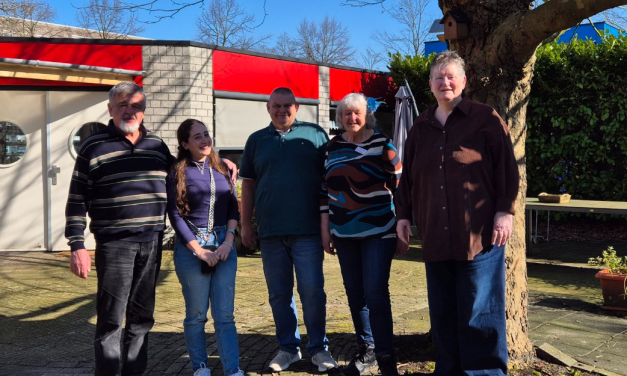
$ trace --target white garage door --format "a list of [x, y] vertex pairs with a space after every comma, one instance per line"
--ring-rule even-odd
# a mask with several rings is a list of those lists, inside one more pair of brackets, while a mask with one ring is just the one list
[[[103, 127], [109, 120], [107, 108], [108, 92], [77, 92], [11, 91], [0, 91], [0, 180], [0, 250], [69, 250], [64, 237], [65, 216], [64, 210], [76, 154], [75, 149], [88, 135]], [[86, 231], [86, 247], [94, 248], [93, 237]]]
[[44, 177], [45, 162], [42, 155], [44, 151], [46, 122], [45, 92], [0, 91], [0, 241], [0, 250], [45, 250]]
[[[266, 108], [266, 102], [235, 99], [215, 98], [214, 116], [216, 129], [215, 140], [215, 146], [219, 148], [243, 148], [250, 134], [258, 130], [268, 126], [271, 120]], [[317, 123], [317, 106], [313, 105], [306, 105], [300, 104], [296, 119], [303, 121]]]

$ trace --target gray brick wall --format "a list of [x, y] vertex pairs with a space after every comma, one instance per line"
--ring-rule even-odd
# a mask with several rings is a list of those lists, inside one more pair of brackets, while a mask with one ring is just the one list
[[319, 66], [319, 99], [320, 103], [318, 107], [318, 124], [329, 134], [330, 120], [330, 80], [329, 67]]
[[212, 63], [212, 50], [203, 48], [184, 46], [143, 46], [144, 89], [147, 99], [147, 108], [145, 112], [145, 122], [148, 128], [155, 130], [157, 134], [161, 136], [168, 145], [174, 154], [178, 144], [176, 138], [176, 130], [181, 122], [188, 118], [196, 118], [206, 123], [211, 132], [213, 126]]

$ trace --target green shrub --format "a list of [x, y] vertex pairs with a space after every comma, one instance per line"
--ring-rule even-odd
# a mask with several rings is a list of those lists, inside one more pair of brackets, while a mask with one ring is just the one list
[[526, 148], [528, 183], [528, 196], [535, 196], [542, 191], [552, 193], [567, 192], [577, 199], [627, 201], [627, 83], [627, 36], [616, 37], [611, 35], [604, 37], [603, 43], [595, 44], [591, 41], [574, 40], [572, 45], [552, 43], [545, 45], [537, 51], [537, 58], [527, 115], [527, 130]]
[[389, 66], [390, 71], [395, 83], [400, 86], [404, 83], [405, 78], [408, 82], [416, 101], [417, 106], [420, 112], [424, 111], [431, 105], [435, 103], [435, 99], [430, 91], [429, 84], [429, 66], [434, 54], [427, 56], [420, 55], [416, 56], [403, 56], [399, 53], [389, 54], [390, 59]]

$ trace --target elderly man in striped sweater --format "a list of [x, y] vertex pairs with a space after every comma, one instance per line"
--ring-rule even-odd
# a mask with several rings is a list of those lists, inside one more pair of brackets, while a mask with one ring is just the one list
[[[66, 234], [72, 253], [70, 262], [71, 272], [82, 278], [86, 278], [91, 269], [91, 258], [84, 247], [84, 232], [87, 212], [91, 218], [90, 229], [96, 240], [95, 261], [98, 281], [97, 302], [97, 320], [95, 340], [96, 375], [127, 375], [144, 373], [147, 365], [147, 336], [154, 323], [155, 289], [160, 266], [167, 197], [166, 190], [166, 175], [173, 158], [162, 139], [145, 128], [143, 123], [146, 99], [141, 87], [131, 82], [123, 82], [110, 89], [108, 108], [111, 119], [107, 128], [89, 137], [81, 147], [74, 168], [66, 210]], [[122, 323], [126, 316], [126, 325], [121, 347]]]

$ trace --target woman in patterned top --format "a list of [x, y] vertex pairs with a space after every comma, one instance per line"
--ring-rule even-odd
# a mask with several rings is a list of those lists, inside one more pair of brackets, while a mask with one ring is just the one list
[[337, 108], [336, 123], [346, 131], [331, 140], [328, 145], [321, 199], [321, 224], [323, 245], [327, 253], [338, 255], [359, 349], [358, 354], [341, 372], [346, 376], [355, 376], [361, 374], [377, 362], [383, 376], [397, 375], [396, 360], [393, 348], [393, 324], [388, 284], [392, 259], [396, 251], [395, 214], [393, 198], [401, 172], [401, 164], [395, 148], [388, 137], [374, 129], [376, 121], [364, 95], [353, 93], [343, 98]]

